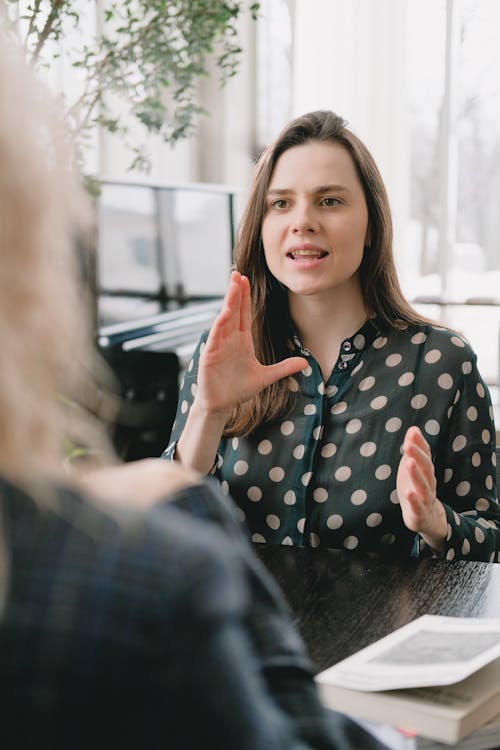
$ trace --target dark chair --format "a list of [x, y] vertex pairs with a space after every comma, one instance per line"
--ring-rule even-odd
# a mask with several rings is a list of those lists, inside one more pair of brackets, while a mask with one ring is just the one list
[[112, 436], [115, 449], [122, 460], [129, 461], [149, 457], [159, 457], [166, 446], [175, 416], [179, 391], [179, 361], [176, 353], [141, 350], [122, 351], [121, 347], [102, 348], [99, 352], [107, 362], [116, 377], [115, 391], [120, 399], [120, 408], [112, 429]]

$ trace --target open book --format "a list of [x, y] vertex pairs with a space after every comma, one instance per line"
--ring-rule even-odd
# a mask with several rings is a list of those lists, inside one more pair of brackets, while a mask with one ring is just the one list
[[446, 743], [454, 743], [484, 724], [500, 713], [500, 619], [458, 618], [425, 615], [317, 675], [316, 678], [324, 701], [329, 707], [358, 718], [391, 724]]

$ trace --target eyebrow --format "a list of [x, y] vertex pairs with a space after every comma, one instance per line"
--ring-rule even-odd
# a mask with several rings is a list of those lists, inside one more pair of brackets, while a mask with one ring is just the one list
[[[346, 193], [351, 191], [345, 186], [337, 184], [332, 184], [328, 185], [320, 186], [314, 189], [313, 194], [320, 194], [330, 192], [342, 192]], [[282, 195], [289, 194], [295, 192], [292, 188], [272, 188], [267, 191], [267, 195]]]

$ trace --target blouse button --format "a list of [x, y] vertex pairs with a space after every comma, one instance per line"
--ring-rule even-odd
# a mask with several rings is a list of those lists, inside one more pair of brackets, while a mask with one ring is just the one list
[[348, 352], [349, 351], [351, 350], [352, 346], [351, 342], [349, 341], [345, 341], [343, 344], [343, 350]]
[[338, 365], [338, 369], [344, 371], [342, 370], [346, 370], [348, 367], [348, 363], [344, 361], [343, 361]]

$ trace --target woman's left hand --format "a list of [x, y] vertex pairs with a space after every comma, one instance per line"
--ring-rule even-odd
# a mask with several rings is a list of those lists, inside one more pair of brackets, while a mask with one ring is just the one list
[[412, 426], [407, 430], [403, 444], [403, 455], [399, 465], [397, 477], [397, 491], [405, 524], [410, 530], [420, 534], [426, 543], [436, 552], [440, 551], [446, 538], [447, 532], [447, 521], [445, 509], [436, 496], [436, 481], [431, 454], [429, 446], [418, 427]]

